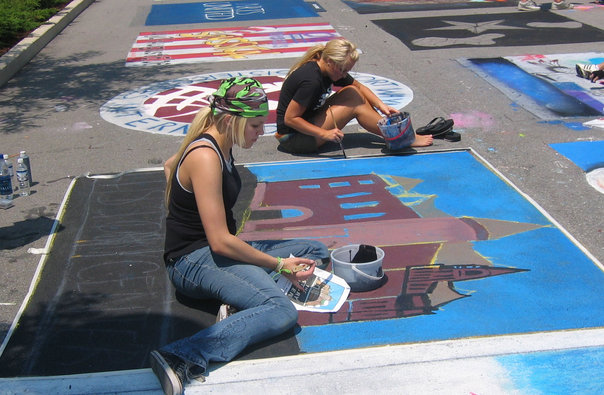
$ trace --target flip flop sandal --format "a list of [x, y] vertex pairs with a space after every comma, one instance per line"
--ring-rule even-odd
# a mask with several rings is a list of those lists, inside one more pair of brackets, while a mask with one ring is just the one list
[[461, 140], [461, 134], [453, 131], [449, 131], [442, 135], [444, 139], [445, 140], [451, 142], [457, 142]]
[[445, 119], [441, 117], [436, 117], [425, 126], [421, 127], [416, 130], [416, 134], [421, 135], [431, 135], [436, 138], [442, 138], [444, 137], [439, 137], [451, 131], [454, 121], [451, 119]]

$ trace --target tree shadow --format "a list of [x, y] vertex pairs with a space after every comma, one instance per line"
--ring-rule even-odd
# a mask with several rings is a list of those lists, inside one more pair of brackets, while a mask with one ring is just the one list
[[[46, 119], [56, 112], [70, 111], [88, 107], [99, 107], [107, 101], [128, 89], [164, 79], [167, 74], [167, 66], [158, 65], [151, 67], [126, 67], [124, 60], [106, 63], [86, 63], [86, 60], [102, 56], [102, 52], [92, 50], [78, 53], [58, 59], [45, 54], [39, 54], [6, 84], [0, 88], [2, 94], [0, 100], [0, 122], [5, 133], [15, 133], [20, 129], [39, 126]], [[172, 65], [169, 70], [170, 76], [191, 70], [191, 65]], [[204, 66], [195, 65], [195, 74], [204, 72]]]
[[[32, 219], [27, 219], [13, 223], [12, 225], [0, 228], [0, 250], [10, 250], [24, 246], [48, 235], [51, 231], [55, 220], [44, 216]], [[60, 224], [55, 231], [58, 232], [64, 229], [63, 225]]]

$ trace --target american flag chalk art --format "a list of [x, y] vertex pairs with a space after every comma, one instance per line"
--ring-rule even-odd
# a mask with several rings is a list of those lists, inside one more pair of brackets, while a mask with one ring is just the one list
[[126, 59], [126, 66], [151, 66], [155, 65], [244, 60], [300, 57], [307, 49], [315, 45], [326, 42], [332, 39], [341, 37], [331, 25], [318, 23], [316, 24], [301, 24], [204, 29], [155, 32], [146, 32], [140, 33]]

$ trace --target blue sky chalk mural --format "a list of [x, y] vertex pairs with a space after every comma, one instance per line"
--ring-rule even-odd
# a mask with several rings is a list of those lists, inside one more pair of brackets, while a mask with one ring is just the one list
[[[301, 352], [315, 352], [401, 343], [595, 327], [604, 325], [604, 305], [599, 303], [604, 275], [601, 266], [570, 240], [548, 217], [470, 152], [450, 152], [400, 157], [387, 157], [346, 160], [318, 160], [246, 165], [257, 178], [257, 189], [249, 209], [251, 214], [241, 230], [240, 236], [245, 239], [302, 237], [319, 239], [331, 248], [360, 243], [378, 245], [386, 252], [383, 264], [387, 279], [383, 286], [371, 292], [352, 292], [340, 312], [325, 314], [300, 313], [301, 330], [297, 335]], [[456, 169], [456, 172], [434, 172], [437, 163], [439, 168]]]
[[318, 16], [313, 7], [301, 0], [260, 0], [254, 1], [244, 0], [236, 1], [207, 2], [191, 3], [161, 4], [153, 4], [147, 18], [145, 26], [162, 25], [191, 24], [201, 23], [259, 20], [268, 19], [301, 18]]
[[573, 53], [569, 54], [553, 54], [549, 55], [537, 54], [491, 58], [460, 59], [459, 62], [470, 68], [528, 111], [545, 120], [551, 120], [569, 117], [596, 117], [604, 115], [604, 85], [580, 78], [576, 74], [575, 65], [579, 63], [601, 63], [604, 59], [604, 53]]

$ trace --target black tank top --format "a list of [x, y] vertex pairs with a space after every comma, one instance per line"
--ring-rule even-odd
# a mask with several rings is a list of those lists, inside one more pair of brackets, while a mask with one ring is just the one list
[[[166, 233], [164, 251], [164, 259], [167, 264], [170, 259], [175, 260], [180, 257], [208, 245], [208, 241], [202, 223], [193, 192], [185, 191], [178, 181], [177, 174], [181, 164], [189, 153], [199, 148], [212, 149], [208, 146], [198, 146], [189, 150], [178, 163], [175, 174], [172, 178], [171, 190], [166, 221]], [[228, 229], [231, 234], [236, 234], [236, 222], [232, 211], [241, 188], [241, 180], [233, 161], [231, 151], [231, 160], [228, 164], [222, 154], [215, 139], [210, 134], [203, 134], [192, 143], [202, 140], [209, 141], [214, 147], [220, 158], [222, 166], [222, 191]]]

